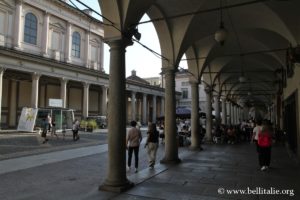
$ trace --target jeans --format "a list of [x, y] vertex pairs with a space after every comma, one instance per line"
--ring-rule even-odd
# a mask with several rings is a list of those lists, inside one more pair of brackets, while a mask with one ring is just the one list
[[135, 147], [129, 147], [128, 150], [128, 167], [132, 166], [131, 165], [132, 155], [134, 151], [135, 161], [135, 168], [138, 168], [138, 164], [139, 158], [138, 159], [139, 150], [139, 146]]
[[259, 162], [260, 166], [268, 166], [270, 165], [271, 153], [271, 147], [259, 147]]

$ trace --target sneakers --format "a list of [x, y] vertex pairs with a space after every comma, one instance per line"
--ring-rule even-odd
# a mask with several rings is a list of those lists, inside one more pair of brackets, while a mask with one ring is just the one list
[[127, 171], [130, 171], [131, 169], [130, 165], [129, 167], [128, 165], [126, 168]]

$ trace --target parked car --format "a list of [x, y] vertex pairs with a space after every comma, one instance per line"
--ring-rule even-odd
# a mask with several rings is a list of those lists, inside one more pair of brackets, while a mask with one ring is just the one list
[[107, 126], [107, 120], [106, 116], [91, 116], [87, 117], [87, 120], [91, 120], [92, 119], [96, 120], [97, 126], [100, 128], [106, 128]]

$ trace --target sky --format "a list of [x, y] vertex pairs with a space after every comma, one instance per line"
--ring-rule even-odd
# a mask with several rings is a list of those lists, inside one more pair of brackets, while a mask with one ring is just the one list
[[[142, 78], [153, 77], [158, 77], [161, 71], [162, 63], [161, 59], [137, 43], [134, 43], [133, 45], [126, 48], [126, 77], [130, 76], [132, 70], [135, 70], [137, 75]], [[144, 24], [138, 25], [138, 29], [141, 34], [140, 42], [144, 45], [151, 49], [160, 54], [160, 46], [156, 31], [152, 23], [148, 23]], [[106, 73], [109, 73], [109, 47], [106, 43], [104, 46], [104, 69]], [[95, 10], [100, 13], [100, 7], [97, 0], [86, 0], [83, 2]], [[77, 6], [81, 9], [85, 9], [81, 5], [76, 3], [76, 0], [70, 0], [78, 5]], [[149, 19], [147, 15], [144, 15], [141, 21], [145, 21]], [[179, 66], [186, 68], [186, 62], [181, 62]], [[98, 15], [93, 14], [93, 16], [99, 19]]]

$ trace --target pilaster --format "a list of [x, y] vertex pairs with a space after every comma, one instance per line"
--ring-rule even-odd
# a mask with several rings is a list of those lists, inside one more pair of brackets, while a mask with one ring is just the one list
[[61, 86], [60, 87], [60, 98], [62, 99], [63, 103], [63, 108], [66, 108], [67, 96], [67, 84], [68, 80], [67, 79], [63, 77], [63, 78], [60, 79]]
[[31, 103], [31, 107], [34, 108], [38, 108], [38, 103], [39, 87], [39, 81], [41, 74], [35, 73], [33, 73], [32, 76], [32, 90]]
[[90, 84], [86, 82], [84, 82], [83, 85], [84, 90], [83, 103], [83, 116], [84, 118], [88, 117], [89, 105], [89, 88]]

